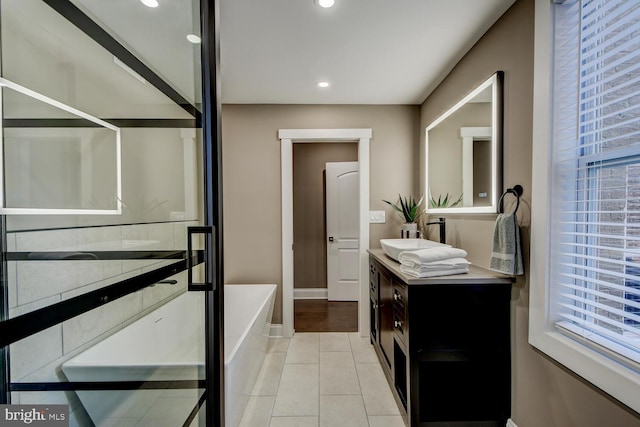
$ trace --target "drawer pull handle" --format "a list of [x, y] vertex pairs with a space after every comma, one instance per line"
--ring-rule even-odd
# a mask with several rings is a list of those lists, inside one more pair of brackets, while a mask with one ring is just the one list
[[398, 320], [394, 321], [394, 327], [397, 328], [401, 328], [403, 324], [403, 321], [399, 321]]

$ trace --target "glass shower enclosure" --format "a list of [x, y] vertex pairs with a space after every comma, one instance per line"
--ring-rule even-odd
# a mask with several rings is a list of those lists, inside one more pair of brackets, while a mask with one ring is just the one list
[[0, 7], [0, 125], [0, 244], [2, 249], [0, 307], [0, 404], [19, 410], [64, 410], [70, 426], [196, 426], [224, 424], [222, 302], [220, 233], [219, 104], [217, 99], [216, 8], [215, 0], [2, 0]]

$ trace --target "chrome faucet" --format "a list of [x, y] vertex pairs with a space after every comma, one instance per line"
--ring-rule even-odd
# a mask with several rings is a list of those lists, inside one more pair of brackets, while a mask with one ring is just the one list
[[[440, 227], [439, 226], [440, 243], [446, 244], [446, 228], [445, 219], [444, 217], [440, 217], [437, 221], [428, 222], [424, 224], [425, 226], [438, 224]], [[426, 238], [426, 230], [424, 230], [424, 234]]]

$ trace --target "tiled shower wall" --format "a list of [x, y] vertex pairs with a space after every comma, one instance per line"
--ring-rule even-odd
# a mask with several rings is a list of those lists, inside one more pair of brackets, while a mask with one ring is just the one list
[[[183, 292], [186, 288], [186, 272], [171, 277], [179, 282], [175, 285], [159, 284], [138, 291], [38, 333], [11, 345], [10, 354], [11, 382], [57, 382], [66, 380], [60, 368], [63, 362]], [[8, 262], [8, 273], [10, 317], [14, 317], [154, 269], [165, 263], [176, 261], [140, 260], [89, 261], [38, 261]], [[8, 252], [50, 251], [87, 252], [94, 250], [185, 250], [187, 245], [186, 227], [198, 224], [194, 222], [169, 222], [163, 223], [95, 227], [7, 233]], [[74, 412], [80, 405], [74, 392], [21, 392], [12, 394], [12, 403], [23, 403], [70, 404], [70, 410]], [[71, 417], [71, 425], [85, 425], [83, 411], [75, 411]]]

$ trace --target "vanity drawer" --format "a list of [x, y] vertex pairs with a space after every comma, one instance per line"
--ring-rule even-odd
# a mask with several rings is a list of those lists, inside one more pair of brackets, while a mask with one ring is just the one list
[[395, 280], [393, 282], [393, 323], [395, 336], [406, 345], [407, 328], [406, 313], [407, 290], [406, 285]]
[[407, 297], [406, 292], [407, 290], [405, 285], [394, 280], [393, 288], [393, 292], [394, 306], [401, 307], [404, 313]]
[[406, 335], [407, 328], [406, 319], [404, 311], [394, 310], [393, 317], [394, 334], [402, 343], [406, 345], [406, 339], [407, 333]]

